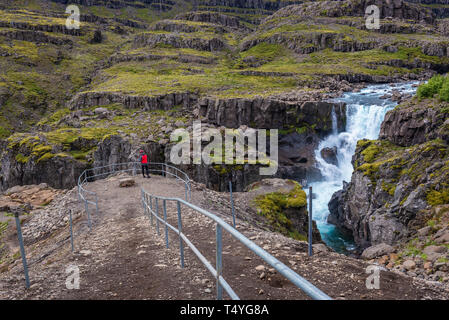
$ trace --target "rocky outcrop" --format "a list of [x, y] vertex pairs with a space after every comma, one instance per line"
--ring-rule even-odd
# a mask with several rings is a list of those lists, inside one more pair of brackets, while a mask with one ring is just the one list
[[378, 0], [346, 0], [344, 1], [330, 1], [308, 2], [304, 4], [289, 6], [278, 11], [268, 19], [294, 16], [301, 18], [315, 16], [340, 17], [355, 16], [364, 17], [366, 8], [370, 5], [376, 5], [380, 10], [380, 19], [388, 18], [407, 19], [417, 22], [423, 21], [427, 23], [433, 23], [436, 17], [428, 10], [418, 5], [409, 3], [402, 0], [390, 0], [386, 1]]
[[429, 101], [427, 100], [423, 102], [410, 101], [403, 104], [400, 108], [387, 112], [381, 127], [379, 138], [387, 140], [401, 146], [409, 146], [423, 143], [427, 141], [439, 138], [449, 142], [446, 130], [445, 131], [443, 125], [447, 119], [447, 113], [441, 111], [449, 108], [449, 103], [434, 101], [429, 108]]
[[137, 1], [121, 0], [111, 0], [113, 1], [107, 0], [50, 0], [57, 3], [66, 4], [78, 4], [84, 6], [104, 6], [110, 8], [117, 9], [121, 9], [128, 6], [139, 8], [144, 8], [153, 5], [157, 8], [159, 6], [163, 7], [167, 6], [171, 6], [175, 4], [175, 2], [170, 0], [164, 0], [162, 4], [159, 0], [143, 0], [136, 2]]
[[179, 165], [180, 169], [187, 173], [191, 179], [197, 182], [202, 183], [208, 188], [216, 191], [229, 192], [229, 182], [232, 182], [233, 191], [240, 192], [244, 190], [249, 184], [259, 181], [261, 177], [259, 170], [261, 166], [255, 165], [250, 165], [246, 164], [240, 165], [209, 165], [201, 164], [199, 165]]
[[321, 156], [327, 163], [335, 165], [338, 165], [337, 153], [337, 149], [335, 146], [332, 148], [326, 147], [321, 150], [320, 152]]
[[50, 25], [42, 24], [30, 24], [25, 22], [15, 21], [5, 22], [7, 21], [0, 21], [0, 28], [12, 28], [24, 30], [37, 31], [57, 33], [60, 33], [75, 36], [80, 36], [84, 34], [81, 29], [70, 29], [66, 28], [65, 24], [54, 24]]
[[229, 128], [237, 128], [242, 125], [246, 125], [254, 128], [275, 129], [283, 129], [291, 126], [298, 127], [309, 126], [324, 134], [332, 130], [332, 110], [336, 111], [337, 121], [337, 126], [340, 130], [344, 128], [346, 123], [346, 105], [341, 103], [317, 102], [312, 101], [297, 103], [257, 97], [253, 99], [238, 98], [230, 99], [223, 99], [203, 98], [199, 100], [200, 115], [205, 118], [208, 122], [221, 126], [221, 125]]
[[0, 212], [7, 213], [16, 213], [20, 215], [28, 212], [34, 208], [37, 208], [48, 205], [61, 191], [50, 187], [45, 183], [37, 185], [15, 186], [5, 191], [3, 195], [0, 195]]
[[285, 6], [297, 3], [301, 3], [303, 1], [287, 0], [288, 1], [281, 0], [277, 0], [273, 1], [269, 0], [201, 0], [197, 2], [200, 5], [214, 7], [212, 6], [225, 7], [242, 8], [261, 9], [272, 11], [277, 10]]
[[243, 42], [241, 45], [242, 50], [247, 50], [263, 42], [273, 44], [281, 44], [289, 49], [301, 54], [308, 54], [328, 48], [329, 48], [335, 51], [348, 52], [370, 50], [380, 46], [382, 44], [374, 38], [361, 40], [351, 39], [347, 40], [347, 34], [334, 32], [336, 33], [318, 32], [311, 31], [309, 32], [301, 32], [297, 34], [290, 34], [276, 33], [268, 37], [250, 39]]
[[224, 50], [228, 45], [221, 39], [217, 37], [206, 38], [202, 38], [193, 36], [188, 36], [188, 34], [182, 35], [174, 33], [173, 34], [169, 33], [165, 34], [155, 33], [143, 33], [136, 36], [134, 40], [134, 47], [143, 47], [141, 46], [155, 47], [162, 44], [170, 46], [176, 48], [188, 48], [203, 51], [211, 51], [211, 52]]
[[176, 16], [175, 19], [192, 21], [197, 22], [203, 22], [215, 24], [220, 25], [224, 27], [239, 29], [246, 29], [246, 27], [240, 23], [240, 21], [238, 18], [214, 12], [190, 12], [188, 13], [184, 13]]
[[83, 92], [75, 95], [75, 97], [69, 102], [68, 106], [72, 109], [80, 109], [92, 106], [104, 105], [108, 105], [116, 103], [120, 103], [127, 108], [134, 109], [139, 109], [147, 111], [154, 110], [169, 110], [173, 108], [173, 106], [178, 106], [189, 107], [195, 104], [197, 100], [197, 95], [190, 93], [174, 93], [158, 96], [147, 96], [129, 95], [121, 93], [105, 92]]
[[73, 41], [69, 39], [57, 37], [53, 37], [48, 35], [43, 32], [37, 31], [23, 30], [5, 29], [0, 31], [0, 36], [3, 36], [9, 39], [16, 40], [33, 42], [38, 43], [48, 43], [58, 45], [73, 45]]
[[[308, 233], [308, 222], [307, 199], [306, 194], [302, 189], [301, 185], [291, 180], [277, 179], [264, 179], [248, 186], [245, 196], [248, 205], [254, 213], [266, 219], [268, 223], [274, 230], [299, 240], [306, 240]], [[312, 239], [314, 243], [321, 242], [321, 237], [316, 225], [315, 221], [313, 221], [312, 228]]]
[[380, 244], [373, 246], [370, 247], [364, 250], [361, 256], [363, 258], [367, 259], [371, 259], [379, 257], [394, 252], [394, 248], [393, 247], [389, 245], [384, 243], [380, 243]]
[[80, 174], [88, 167], [87, 164], [76, 160], [70, 157], [61, 157], [57, 156], [52, 158], [51, 161], [30, 161], [22, 163], [16, 159], [17, 153], [11, 151], [7, 151], [2, 154], [0, 161], [1, 162], [0, 177], [0, 190], [5, 190], [16, 185], [27, 185], [45, 183], [54, 188], [67, 188], [75, 185]]
[[166, 56], [162, 55], [152, 54], [116, 54], [110, 57], [105, 65], [106, 66], [110, 66], [117, 63], [133, 61], [139, 62], [144, 61], [156, 61], [164, 59], [171, 59], [176, 60], [183, 63], [208, 64], [213, 64], [217, 59], [213, 57], [206, 57], [195, 55], [185, 54], [179, 53], [176, 55]]
[[191, 33], [205, 31], [210, 32], [212, 29], [216, 34], [221, 34], [226, 32], [225, 28], [221, 26], [207, 23], [201, 24], [196, 24], [182, 23], [182, 21], [170, 20], [161, 20], [151, 26], [149, 30], [158, 31], [174, 32]]

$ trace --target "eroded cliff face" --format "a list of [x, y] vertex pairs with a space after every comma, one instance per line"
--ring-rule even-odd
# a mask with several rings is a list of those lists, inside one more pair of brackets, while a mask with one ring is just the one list
[[352, 161], [355, 170], [350, 183], [345, 185], [344, 189], [334, 194], [329, 204], [330, 215], [328, 221], [336, 225], [344, 231], [352, 234], [357, 244], [364, 247], [381, 243], [395, 244], [411, 235], [426, 224], [428, 217], [425, 213], [435, 206], [447, 203], [449, 199], [449, 151], [448, 147], [449, 137], [448, 103], [428, 99], [420, 101], [415, 98], [388, 112], [382, 125], [380, 140], [360, 140]]
[[[170, 142], [170, 135], [176, 128], [184, 128], [192, 135], [193, 123], [194, 119], [202, 121], [203, 135], [208, 128], [224, 129], [239, 128], [244, 132], [248, 128], [279, 128], [279, 169], [275, 176], [300, 180], [317, 178], [320, 172], [315, 167], [315, 158], [314, 151], [321, 137], [332, 129], [332, 113], [334, 111], [339, 128], [343, 128], [346, 122], [345, 105], [311, 101], [294, 104], [278, 100], [225, 100], [221, 102], [221, 108], [215, 109], [219, 119], [200, 116], [202, 104], [189, 104], [197, 101], [194, 95], [185, 95], [190, 103], [176, 111], [170, 110], [167, 105], [155, 99], [153, 107], [144, 99], [131, 100], [125, 104], [118, 94], [112, 97], [120, 100], [112, 100], [110, 95], [92, 94], [73, 99], [72, 109], [41, 122], [40, 132], [15, 134], [2, 142], [0, 160], [2, 165], [0, 171], [1, 182], [0, 189], [5, 190], [15, 185], [38, 184], [44, 182], [55, 188], [70, 188], [76, 185], [78, 176], [87, 168], [137, 161], [139, 149], [143, 149], [150, 155], [150, 162], [171, 163], [170, 152], [175, 143]], [[229, 190], [228, 181], [232, 182], [235, 191], [242, 191], [246, 186], [263, 178], [259, 170], [261, 166], [247, 163], [231, 165], [207, 164], [180, 165], [191, 179], [203, 183], [211, 189], [222, 191]], [[115, 106], [91, 108], [89, 104], [116, 102]], [[148, 126], [154, 127], [153, 134], [146, 135]], [[166, 99], [176, 100], [177, 95], [168, 95]], [[107, 127], [99, 127], [95, 124], [108, 122]], [[270, 151], [270, 141], [268, 137], [266, 149]], [[234, 115], [226, 121], [221, 116]], [[161, 112], [155, 116], [154, 111]]]

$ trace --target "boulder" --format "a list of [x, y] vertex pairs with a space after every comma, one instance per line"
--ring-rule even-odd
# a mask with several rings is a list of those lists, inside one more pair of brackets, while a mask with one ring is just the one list
[[125, 179], [120, 179], [119, 182], [119, 186], [122, 187], [131, 187], [135, 185], [135, 180], [130, 178], [123, 178]]
[[425, 226], [427, 227], [424, 227], [418, 230], [417, 232], [419, 236], [427, 236], [431, 231], [433, 229], [429, 226]]
[[108, 113], [108, 109], [103, 107], [99, 107], [95, 109], [94, 112], [96, 115], [105, 114], [103, 113]]
[[312, 245], [314, 254], [315, 253], [325, 253], [329, 252], [329, 248], [324, 244], [321, 243], [317, 243]]
[[435, 240], [436, 243], [441, 244], [445, 243], [449, 243], [449, 232], [446, 232], [446, 233], [442, 235]]
[[382, 243], [381, 244], [375, 245], [365, 249], [362, 254], [362, 258], [367, 259], [371, 259], [379, 257], [388, 254], [392, 253], [394, 250], [394, 248], [388, 244]]
[[335, 146], [332, 148], [326, 147], [321, 150], [320, 152], [321, 156], [327, 163], [335, 165], [338, 165], [337, 153], [337, 149]]
[[416, 267], [416, 263], [412, 260], [407, 260], [401, 265], [407, 270], [411, 270], [415, 268]]
[[432, 253], [444, 253], [448, 250], [447, 249], [445, 246], [441, 246], [431, 245], [424, 248], [423, 253], [427, 255], [431, 254]]

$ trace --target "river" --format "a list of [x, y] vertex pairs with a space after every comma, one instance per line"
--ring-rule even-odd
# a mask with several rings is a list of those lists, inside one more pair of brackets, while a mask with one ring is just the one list
[[[321, 142], [315, 152], [318, 166], [324, 179], [310, 183], [312, 187], [314, 196], [313, 203], [313, 218], [316, 222], [324, 242], [338, 252], [348, 254], [355, 250], [356, 246], [351, 238], [340, 233], [334, 225], [327, 223], [327, 218], [329, 214], [328, 204], [334, 192], [343, 188], [343, 181], [350, 182], [353, 169], [351, 160], [356, 148], [357, 141], [361, 139], [377, 139], [380, 131], [381, 124], [387, 112], [395, 107], [397, 103], [389, 99], [380, 99], [386, 94], [391, 94], [392, 90], [397, 90], [403, 93], [415, 94], [416, 88], [416, 82], [396, 83], [394, 87], [389, 84], [371, 85], [357, 92], [349, 92], [331, 101], [344, 102], [348, 105], [346, 112], [347, 117], [346, 128], [344, 132], [337, 132], [336, 119], [334, 119], [333, 132]], [[338, 165], [328, 164], [322, 157], [320, 151], [326, 147], [337, 147]]]

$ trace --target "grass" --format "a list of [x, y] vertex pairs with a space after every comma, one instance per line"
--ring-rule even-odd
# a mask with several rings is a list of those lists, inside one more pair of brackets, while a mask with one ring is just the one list
[[417, 90], [417, 96], [420, 98], [432, 98], [437, 95], [441, 101], [449, 102], [449, 77], [441, 75], [435, 75], [426, 83], [419, 86]]
[[[150, 63], [142, 64], [130, 62], [126, 63], [122, 63], [105, 70], [105, 74], [109, 76], [109, 80], [103, 82], [95, 83], [92, 91], [113, 92], [122, 92], [128, 94], [135, 94], [149, 96], [153, 96], [162, 95], [175, 92], [187, 92], [210, 93], [223, 96], [241, 96], [249, 93], [254, 94], [263, 94], [269, 92], [278, 92], [287, 89], [292, 89], [298, 84], [294, 79], [282, 77], [250, 76], [241, 75], [238, 71], [230, 69], [225, 65], [217, 65], [207, 68], [201, 68], [182, 63], [178, 63], [174, 61], [159, 61]], [[196, 69], [196, 73], [191, 71]]]

